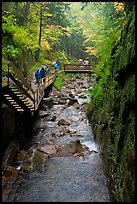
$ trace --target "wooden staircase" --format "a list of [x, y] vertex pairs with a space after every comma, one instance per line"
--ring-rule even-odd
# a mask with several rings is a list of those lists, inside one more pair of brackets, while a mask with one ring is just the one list
[[[25, 79], [23, 73], [12, 64], [13, 69], [14, 67], [14, 73], [12, 70], [12, 75], [9, 71], [9, 62], [8, 65], [8, 73], [4, 76], [7, 77], [7, 84], [2, 87], [2, 102], [6, 104], [10, 107], [16, 111], [16, 113], [29, 112], [33, 115], [34, 113], [37, 109], [40, 103], [43, 96], [44, 96], [44, 92], [45, 88], [52, 84], [57, 76], [57, 73], [53, 72], [47, 75], [45, 79], [43, 78], [41, 81], [41, 85], [38, 87], [34, 89], [30, 86], [29, 82]], [[43, 82], [46, 81], [46, 83]]]
[[[4, 76], [7, 77], [7, 83], [6, 85], [2, 87], [2, 102], [3, 102], [9, 106], [10, 108], [14, 109], [14, 111], [18, 113], [21, 112], [29, 112], [33, 113], [35, 110], [35, 93], [28, 82], [24, 77], [22, 72], [20, 71], [14, 66], [14, 72], [11, 74], [9, 71], [9, 63], [8, 66], [8, 73]], [[14, 73], [14, 77], [13, 75]]]
[[18, 83], [14, 84], [16, 83], [11, 83], [8, 85], [4, 87], [3, 88], [3, 102], [13, 109], [17, 112], [25, 112], [23, 111], [30, 112], [34, 112], [35, 110], [35, 105], [34, 100], [26, 90], [27, 89], [23, 88], [23, 85], [21, 89], [20, 88], [18, 85], [19, 85], [19, 81]]

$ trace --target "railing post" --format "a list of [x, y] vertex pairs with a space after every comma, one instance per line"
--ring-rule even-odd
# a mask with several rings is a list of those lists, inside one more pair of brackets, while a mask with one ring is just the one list
[[9, 84], [9, 62], [8, 64], [8, 86]]
[[31, 88], [31, 81], [29, 81], [30, 85]]

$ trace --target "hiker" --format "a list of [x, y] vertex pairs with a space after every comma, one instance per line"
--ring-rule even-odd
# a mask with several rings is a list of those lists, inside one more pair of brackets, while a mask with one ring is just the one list
[[80, 59], [78, 60], [81, 66], [83, 63], [83, 59]]
[[41, 75], [39, 69], [40, 68], [37, 68], [35, 74], [36, 82], [38, 85], [39, 86], [40, 85]]
[[43, 64], [40, 71], [41, 77], [42, 78], [44, 78], [43, 81], [45, 85], [45, 79], [47, 72], [47, 71], [44, 67], [44, 66]]
[[60, 62], [57, 60], [54, 64], [54, 70], [57, 71], [58, 71], [60, 66]]
[[89, 61], [88, 60], [84, 60], [84, 64], [83, 62], [84, 65], [89, 65]]

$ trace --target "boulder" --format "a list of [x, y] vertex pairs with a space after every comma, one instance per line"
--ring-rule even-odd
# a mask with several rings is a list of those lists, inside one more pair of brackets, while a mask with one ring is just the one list
[[67, 121], [63, 119], [62, 119], [58, 121], [58, 125], [70, 125], [70, 122]]
[[75, 140], [73, 141], [69, 141], [71, 142], [62, 145], [58, 147], [57, 155], [58, 153], [58, 155], [63, 156], [72, 155], [76, 153], [81, 153], [83, 149], [81, 144], [79, 140]]
[[73, 105], [74, 103], [78, 103], [78, 100], [74, 98], [69, 98], [68, 104], [66, 105]]
[[4, 152], [4, 151], [7, 147], [9, 143], [13, 138], [14, 136], [13, 134], [15, 129], [16, 117], [13, 110], [9, 108], [6, 104], [2, 104], [2, 152]]
[[43, 99], [42, 103], [46, 105], [47, 106], [49, 107], [47, 108], [51, 108], [54, 104], [53, 98], [49, 97], [50, 98], [43, 98]]

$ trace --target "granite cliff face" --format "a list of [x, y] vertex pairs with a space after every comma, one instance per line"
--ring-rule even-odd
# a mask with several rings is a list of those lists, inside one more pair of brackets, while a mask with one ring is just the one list
[[101, 144], [104, 161], [106, 164], [106, 171], [109, 177], [109, 185], [111, 190], [112, 198], [115, 202], [133, 202], [135, 199], [135, 133], [135, 16], [134, 5], [133, 10], [129, 12], [126, 19], [122, 30], [120, 39], [115, 45], [112, 50], [111, 57], [112, 62], [111, 67], [111, 76], [107, 79], [106, 84], [103, 88], [105, 90], [102, 97], [103, 98], [102, 103], [98, 103], [99, 99], [92, 103], [92, 107], [89, 106], [87, 113], [88, 118], [92, 125], [96, 138]]
[[2, 152], [4, 151], [10, 141], [13, 139], [14, 135], [15, 125], [16, 117], [13, 110], [10, 109], [7, 105], [3, 104], [2, 105]]

